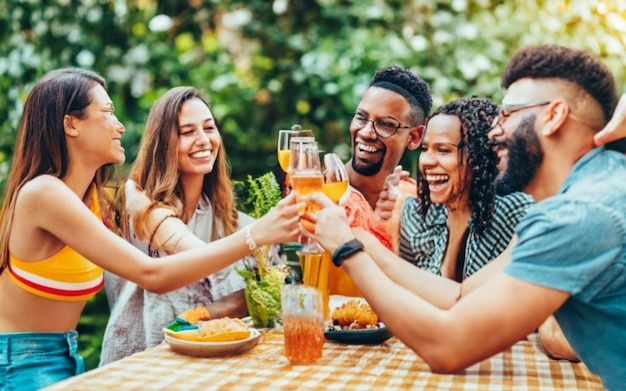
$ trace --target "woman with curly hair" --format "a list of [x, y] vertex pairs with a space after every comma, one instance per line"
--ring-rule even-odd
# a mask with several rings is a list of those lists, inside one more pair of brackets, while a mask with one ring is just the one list
[[[505, 195], [496, 195], [495, 182], [498, 175], [498, 158], [487, 136], [500, 109], [488, 99], [473, 97], [454, 100], [436, 110], [429, 118], [421, 143], [419, 160], [418, 195], [405, 197], [400, 220], [400, 257], [433, 275], [428, 280], [428, 292], [421, 292], [427, 300], [442, 308], [446, 308], [459, 299], [463, 291], [473, 289], [486, 281], [503, 268], [508, 258], [502, 255], [512, 243], [515, 228], [534, 201], [530, 195], [516, 191]], [[578, 360], [555, 319], [551, 316], [539, 329], [544, 347], [554, 357]], [[363, 232], [356, 231], [358, 239], [364, 242], [369, 254], [384, 254], [373, 258], [385, 259], [408, 276], [407, 270], [397, 263], [374, 239]], [[481, 273], [460, 285], [463, 281], [481, 269]], [[386, 264], [378, 264], [387, 273]], [[489, 268], [483, 267], [492, 262]]]
[[404, 202], [400, 225], [400, 256], [419, 267], [439, 275], [460, 281], [474, 273], [505, 250], [513, 235], [515, 227], [534, 200], [528, 194], [516, 192], [503, 196], [496, 196], [494, 184], [498, 172], [497, 157], [487, 136], [491, 124], [498, 112], [498, 107], [488, 99], [472, 97], [455, 100], [441, 107], [430, 116], [422, 141], [419, 160], [418, 197], [408, 197]]

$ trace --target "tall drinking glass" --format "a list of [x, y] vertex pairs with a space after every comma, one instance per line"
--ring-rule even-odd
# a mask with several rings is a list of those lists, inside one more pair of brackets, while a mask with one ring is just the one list
[[290, 151], [291, 139], [294, 137], [308, 137], [314, 140], [312, 130], [302, 130], [300, 125], [295, 125], [290, 129], [283, 129], [279, 130], [277, 146], [277, 156], [280, 167], [286, 174], [285, 182], [287, 193], [292, 188], [289, 170], [290, 158]]
[[289, 172], [290, 150], [290, 141], [293, 136], [297, 135], [298, 131], [289, 129], [281, 129], [279, 131], [277, 147], [277, 155], [279, 164], [281, 168], [284, 172]]
[[285, 355], [293, 365], [314, 363], [322, 357], [324, 339], [324, 320], [321, 294], [317, 289], [309, 286], [288, 284], [281, 287], [281, 303], [284, 333]]
[[[303, 216], [314, 214], [319, 210], [319, 206], [309, 201], [311, 194], [322, 190], [324, 179], [322, 174], [318, 148], [315, 140], [309, 137], [293, 137], [291, 141], [290, 152], [290, 160], [289, 173], [291, 177], [291, 183], [298, 202], [305, 202], [305, 208], [298, 213]], [[323, 250], [318, 243], [303, 235], [301, 237], [301, 243], [305, 245], [301, 252], [310, 252], [321, 253]], [[301, 223], [306, 224], [307, 220], [305, 218]]]
[[330, 293], [328, 283], [332, 263], [329, 253], [325, 251], [322, 253], [304, 253], [300, 251], [295, 252], [299, 258], [302, 271], [302, 284], [317, 288], [322, 295], [323, 311], [325, 319], [329, 319], [329, 303]]
[[[304, 283], [316, 287], [322, 294], [325, 318], [329, 320], [329, 300], [330, 296], [329, 283], [330, 274], [336, 272], [332, 266], [331, 255], [324, 250], [323, 254], [301, 255], [302, 263], [306, 266], [303, 273], [304, 279]], [[334, 153], [326, 153], [323, 157], [323, 173], [324, 177], [323, 192], [334, 202], [338, 204], [346, 192], [349, 184], [348, 174], [344, 164], [338, 156]], [[307, 279], [307, 272], [309, 275]]]

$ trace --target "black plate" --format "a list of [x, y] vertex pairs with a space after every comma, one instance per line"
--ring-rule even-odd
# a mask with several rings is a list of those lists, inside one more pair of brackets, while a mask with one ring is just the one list
[[382, 323], [380, 327], [375, 329], [355, 330], [326, 330], [324, 334], [326, 339], [347, 344], [379, 344], [387, 340], [392, 337], [391, 333]]

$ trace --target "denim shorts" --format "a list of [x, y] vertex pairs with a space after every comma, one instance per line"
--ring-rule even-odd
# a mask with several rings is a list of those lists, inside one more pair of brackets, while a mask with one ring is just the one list
[[84, 363], [77, 350], [78, 333], [73, 330], [67, 333], [46, 333], [24, 332], [0, 334], [0, 391], [27, 390], [36, 390], [78, 374], [84, 372]]

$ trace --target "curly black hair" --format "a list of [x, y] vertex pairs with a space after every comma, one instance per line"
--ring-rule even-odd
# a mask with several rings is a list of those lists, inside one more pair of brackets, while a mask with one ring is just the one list
[[409, 102], [411, 109], [411, 120], [414, 126], [423, 125], [432, 107], [432, 99], [427, 83], [418, 77], [408, 69], [397, 65], [392, 65], [385, 68], [381, 68], [377, 70], [369, 85], [371, 87], [379, 87], [391, 90], [403, 96]]
[[589, 94], [602, 108], [606, 123], [610, 119], [616, 106], [618, 98], [613, 74], [604, 64], [592, 55], [584, 51], [563, 46], [546, 44], [547, 45], [532, 46], [524, 48], [515, 53], [507, 65], [502, 77], [501, 86], [506, 89], [517, 80], [525, 78], [539, 79], [544, 78], [557, 78], [567, 80], [576, 84]]
[[[461, 120], [461, 140], [458, 146], [458, 157], [460, 165], [467, 164], [466, 176], [471, 176], [469, 192], [469, 201], [472, 212], [472, 223], [475, 231], [480, 234], [490, 225], [493, 215], [495, 200], [495, 189], [494, 184], [498, 171], [497, 165], [498, 161], [496, 153], [492, 149], [492, 145], [488, 138], [488, 133], [492, 122], [498, 113], [498, 106], [486, 98], [471, 97], [454, 100], [440, 107], [430, 116], [429, 120], [437, 115], [455, 115]], [[431, 205], [430, 194], [427, 182], [419, 170], [418, 175], [418, 213], [424, 218]], [[425, 133], [429, 130], [427, 125]]]

